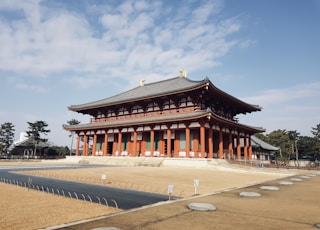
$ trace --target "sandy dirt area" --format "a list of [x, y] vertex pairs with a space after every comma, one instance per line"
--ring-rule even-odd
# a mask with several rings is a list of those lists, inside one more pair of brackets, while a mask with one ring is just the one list
[[[290, 229], [309, 229], [312, 223], [320, 223], [319, 208], [320, 199], [318, 195], [319, 189], [320, 176], [293, 185], [294, 189], [282, 186], [281, 192], [269, 191], [260, 191], [257, 184], [263, 183], [276, 185], [278, 180], [289, 180], [284, 178], [294, 174], [306, 175], [309, 171], [246, 168], [232, 169], [214, 168], [152, 167], [102, 167], [85, 169], [26, 171], [22, 173], [82, 182], [99, 184], [106, 186], [118, 187], [157, 193], [167, 194], [169, 184], [174, 184], [173, 196], [185, 198], [131, 212], [121, 212], [115, 216], [67, 227], [63, 229], [90, 229], [103, 226], [114, 226], [124, 229], [232, 229], [276, 229], [285, 228], [290, 223]], [[117, 211], [102, 205], [60, 197], [37, 191], [29, 191], [25, 188], [0, 183], [0, 194], [6, 198], [1, 200], [0, 206], [2, 213], [0, 224], [0, 229], [37, 229], [100, 216]], [[186, 207], [189, 202], [205, 202], [212, 203], [218, 207], [217, 212], [201, 212], [191, 211]], [[263, 192], [263, 197], [257, 199], [239, 198], [238, 192], [246, 190]], [[199, 180], [199, 187], [195, 192], [194, 183], [195, 179]], [[225, 191], [214, 195], [200, 195], [214, 193], [218, 191]], [[102, 180], [102, 175], [106, 175], [106, 179]]]

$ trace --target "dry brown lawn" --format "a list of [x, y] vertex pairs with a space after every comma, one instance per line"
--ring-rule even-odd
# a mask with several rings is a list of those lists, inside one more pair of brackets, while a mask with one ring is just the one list
[[[233, 196], [233, 188], [243, 189], [248, 186], [260, 183], [273, 183], [278, 179], [286, 177], [291, 173], [305, 174], [310, 172], [300, 171], [286, 171], [265, 169], [229, 170], [218, 168], [208, 168], [204, 169], [196, 168], [152, 167], [102, 167], [82, 169], [27, 171], [23, 173], [41, 176], [88, 183], [100, 184], [104, 186], [111, 186], [157, 193], [167, 194], [168, 184], [174, 184], [173, 196], [186, 197], [192, 197], [195, 201], [214, 202], [222, 212], [200, 214], [186, 209], [186, 205], [190, 200], [175, 201], [168, 204], [119, 215], [112, 218], [66, 228], [67, 229], [88, 229], [101, 226], [119, 226], [124, 229], [232, 229], [238, 225], [238, 229], [252, 229], [244, 223], [233, 225], [226, 218], [226, 214], [236, 222], [241, 220], [252, 221], [252, 214], [261, 219], [259, 226], [269, 226], [269, 228], [259, 228], [263, 229], [277, 229], [265, 224], [272, 220], [270, 210], [262, 210], [262, 215], [258, 214], [262, 205], [269, 207], [278, 203], [282, 199], [286, 205], [281, 209], [277, 209], [278, 213], [294, 211], [290, 205], [290, 199], [287, 194], [272, 200], [268, 194], [266, 198], [249, 200], [239, 200], [238, 196]], [[0, 201], [1, 214], [0, 229], [37, 229], [100, 216], [119, 211], [102, 205], [61, 197], [16, 186], [0, 183], [0, 194], [3, 199]], [[194, 179], [198, 179], [200, 183], [197, 194], [207, 194], [225, 190], [231, 191], [211, 196], [194, 196]], [[309, 206], [310, 212], [316, 212], [318, 206]], [[241, 202], [245, 202], [248, 208], [242, 210]], [[210, 223], [213, 217], [217, 222], [214, 226]], [[107, 176], [106, 181], [101, 180], [103, 173]], [[278, 219], [272, 219], [281, 223], [282, 217]], [[208, 226], [203, 225], [209, 219]], [[299, 204], [301, 208], [305, 201]], [[285, 229], [285, 220], [282, 225]], [[293, 198], [298, 194], [292, 194]], [[267, 218], [261, 218], [264, 214]], [[302, 189], [299, 193], [303, 193]]]
[[6, 229], [10, 230], [17, 229], [36, 229], [70, 222], [78, 220], [86, 219], [119, 211], [118, 210], [101, 205], [67, 198], [33, 190], [22, 187], [1, 183], [0, 184], [0, 194], [1, 198], [0, 205], [1, 214], [0, 229]]

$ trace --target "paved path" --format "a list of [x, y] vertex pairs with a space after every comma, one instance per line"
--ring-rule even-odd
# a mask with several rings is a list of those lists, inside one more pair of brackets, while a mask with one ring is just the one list
[[42, 165], [43, 166], [0, 166], [0, 182], [9, 183], [28, 187], [28, 181], [30, 177], [33, 183], [29, 186], [33, 189], [38, 189], [45, 192], [53, 193], [79, 199], [105, 204], [107, 203], [110, 206], [117, 207], [125, 210], [139, 207], [155, 203], [168, 200], [167, 196], [156, 194], [130, 190], [109, 187], [68, 181], [32, 176], [14, 173], [13, 171], [26, 170], [61, 169], [92, 167], [107, 167], [109, 166], [93, 165], [50, 165], [46, 166]]

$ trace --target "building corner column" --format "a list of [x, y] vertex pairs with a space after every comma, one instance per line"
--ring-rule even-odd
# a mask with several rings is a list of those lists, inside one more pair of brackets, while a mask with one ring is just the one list
[[98, 133], [94, 132], [93, 143], [92, 151], [91, 155], [94, 156], [96, 156], [96, 146], [97, 138], [97, 134]]
[[201, 122], [200, 127], [200, 138], [201, 154], [201, 158], [204, 158], [205, 156], [205, 123], [203, 122]]
[[81, 139], [80, 141], [80, 136], [81, 135], [77, 134], [77, 138], [76, 151], [76, 156], [79, 156], [79, 151], [80, 143]]
[[249, 151], [249, 160], [252, 160], [252, 149], [251, 136], [248, 137]]
[[190, 131], [189, 124], [186, 124], [185, 134], [186, 138], [186, 157], [188, 157], [189, 159], [190, 155]]

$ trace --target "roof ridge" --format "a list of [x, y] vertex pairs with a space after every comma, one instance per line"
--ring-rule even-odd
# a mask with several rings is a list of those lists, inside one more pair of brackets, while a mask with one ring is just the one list
[[147, 85], [149, 85], [161, 83], [177, 79], [184, 79], [190, 82], [198, 83], [203, 82], [207, 81], [205, 80], [207, 79], [201, 80], [192, 80], [186, 77], [178, 76], [176, 77], [170, 78], [159, 81], [149, 82], [151, 83], [146, 83], [145, 82], [144, 86], [143, 86], [139, 86], [135, 88], [142, 87], [143, 87]]

